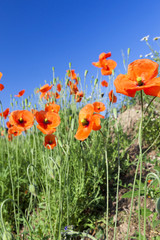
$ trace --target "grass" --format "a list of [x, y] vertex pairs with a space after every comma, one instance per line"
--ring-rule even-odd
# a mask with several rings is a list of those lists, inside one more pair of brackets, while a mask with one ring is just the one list
[[[37, 129], [36, 124], [25, 133], [8, 141], [7, 131], [0, 139], [0, 180], [1, 191], [0, 200], [1, 204], [0, 213], [1, 222], [0, 227], [1, 239], [8, 239], [42, 240], [77, 239], [149, 239], [147, 227], [156, 232], [160, 223], [158, 218], [160, 211], [158, 198], [160, 197], [159, 184], [160, 167], [158, 155], [152, 162], [147, 156], [149, 150], [153, 149], [158, 153], [160, 144], [158, 131], [159, 127], [159, 99], [155, 99], [150, 105], [152, 98], [143, 95], [144, 108], [150, 104], [138, 128], [138, 122], [134, 122], [134, 130], [125, 133], [123, 123], [118, 121], [120, 115], [137, 106], [141, 100], [138, 94], [134, 101], [126, 98], [116, 105], [109, 102], [107, 88], [102, 98], [100, 79], [92, 79], [92, 89], [90, 97], [85, 83], [84, 97], [80, 103], [76, 103], [73, 95], [71, 95], [67, 84], [69, 79], [66, 75], [65, 81], [61, 83], [63, 87], [60, 93], [60, 99], [51, 98], [49, 101], [55, 100], [61, 107], [59, 114], [61, 122], [57, 128], [55, 134], [58, 140], [57, 146], [51, 150], [44, 147], [44, 134]], [[78, 116], [80, 109], [87, 104], [100, 101], [105, 103], [107, 109], [104, 113], [105, 118], [101, 120], [101, 131], [93, 131], [85, 141], [78, 141], [74, 136], [78, 128]], [[11, 97], [11, 109], [26, 109], [30, 110], [35, 107], [39, 110], [44, 109], [46, 101], [38, 98], [37, 94], [18, 102]], [[131, 206], [128, 215], [121, 211], [122, 199], [132, 199], [129, 203]], [[127, 224], [127, 230], [123, 237], [119, 235], [119, 228], [120, 222], [125, 220]], [[151, 198], [157, 206], [157, 212], [152, 212], [148, 207], [146, 201]], [[131, 153], [130, 148], [134, 146], [138, 138], [140, 152]], [[149, 161], [152, 165], [152, 172], [144, 169]], [[133, 222], [135, 217], [135, 231], [130, 231], [130, 226]], [[108, 80], [112, 86], [115, 77], [114, 73]], [[61, 81], [53, 76], [53, 82], [55, 86]], [[1, 116], [1, 128], [5, 129], [5, 121]], [[132, 181], [129, 181], [128, 174], [132, 168], [135, 173], [130, 175]], [[158, 239], [159, 231], [156, 237], [152, 235], [152, 239]], [[85, 72], [84, 84], [87, 78], [87, 72]], [[138, 209], [133, 208], [138, 201]], [[81, 79], [79, 78], [79, 86], [81, 86]], [[154, 105], [158, 106], [155, 111]], [[148, 180], [153, 181], [148, 184]]]

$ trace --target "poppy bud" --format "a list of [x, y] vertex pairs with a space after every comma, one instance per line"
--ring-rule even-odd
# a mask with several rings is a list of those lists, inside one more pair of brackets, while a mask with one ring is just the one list
[[113, 114], [115, 119], [117, 119], [117, 109], [115, 108], [113, 108]]
[[71, 70], [71, 63], [69, 63], [69, 67]]
[[128, 57], [130, 53], [130, 48], [128, 48], [127, 51]]
[[94, 82], [94, 86], [95, 85], [98, 83], [98, 79], [96, 78]]
[[36, 189], [35, 185], [31, 184], [29, 186], [29, 190], [32, 195], [36, 196]]
[[9, 232], [5, 231], [3, 234], [3, 236], [2, 240], [12, 240], [13, 238], [12, 234]]
[[160, 197], [157, 201], [156, 205], [156, 209], [159, 215], [160, 213]]
[[86, 77], [88, 73], [88, 70], [85, 70], [84, 77]]

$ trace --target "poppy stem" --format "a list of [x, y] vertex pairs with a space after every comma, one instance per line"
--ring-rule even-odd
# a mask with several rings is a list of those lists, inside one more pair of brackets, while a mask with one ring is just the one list
[[155, 95], [149, 103], [144, 112], [144, 115], [146, 113], [149, 107], [156, 97]]
[[140, 200], [141, 192], [141, 187], [142, 171], [142, 130], [143, 114], [143, 93], [141, 89], [141, 119], [139, 129], [139, 134], [138, 138], [139, 150], [140, 151], [139, 154], [140, 167], [139, 182], [138, 203], [138, 218], [139, 234], [139, 239], [141, 239], [141, 213], [140, 215], [141, 209], [141, 198]]

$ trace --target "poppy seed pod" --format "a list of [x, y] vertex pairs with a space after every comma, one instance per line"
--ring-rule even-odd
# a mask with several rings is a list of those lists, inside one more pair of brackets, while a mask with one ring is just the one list
[[36, 196], [37, 195], [36, 192], [36, 186], [32, 184], [29, 185], [29, 190], [32, 195]]

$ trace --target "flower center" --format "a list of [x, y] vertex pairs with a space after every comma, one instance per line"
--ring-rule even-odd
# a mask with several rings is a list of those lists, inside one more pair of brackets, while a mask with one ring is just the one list
[[144, 85], [143, 80], [142, 82], [142, 77], [137, 77], [137, 82], [139, 87], [140, 86]]
[[44, 120], [45, 125], [46, 124], [48, 123], [48, 119], [46, 117]]
[[21, 124], [23, 121], [23, 120], [24, 119], [20, 118], [18, 119]]
[[85, 118], [81, 120], [82, 125], [84, 126], [88, 126], [89, 125], [89, 121]]
[[49, 140], [48, 143], [51, 144], [53, 143], [52, 140]]

